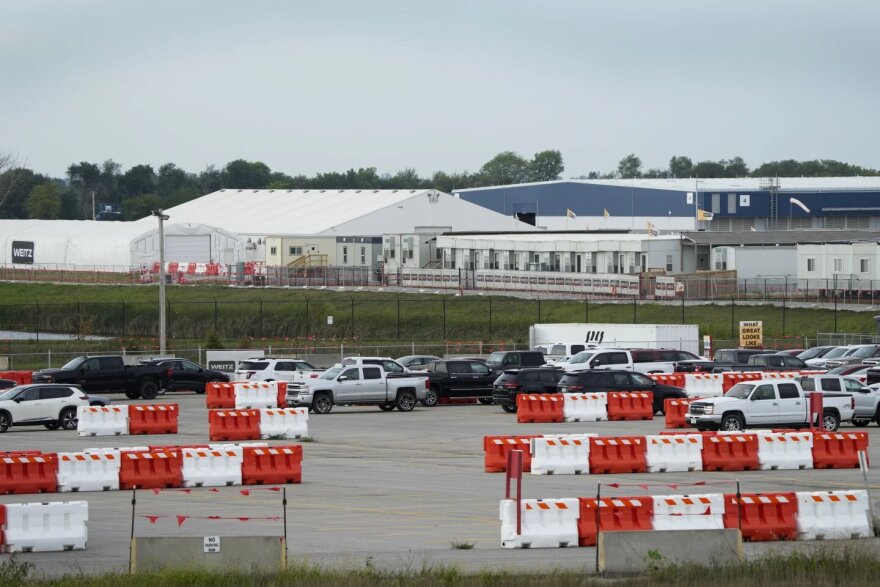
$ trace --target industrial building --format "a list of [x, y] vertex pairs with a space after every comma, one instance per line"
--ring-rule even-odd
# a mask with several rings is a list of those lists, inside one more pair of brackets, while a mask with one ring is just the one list
[[456, 190], [453, 195], [508, 216], [517, 215], [543, 230], [620, 230], [647, 231], [649, 222], [658, 231], [706, 230], [710, 231], [836, 229], [859, 230], [880, 230], [880, 177], [822, 177], [818, 178], [746, 178], [563, 180]]

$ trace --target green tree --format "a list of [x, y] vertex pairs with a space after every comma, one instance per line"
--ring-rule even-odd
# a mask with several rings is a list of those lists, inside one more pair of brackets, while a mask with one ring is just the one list
[[101, 176], [101, 169], [97, 164], [86, 162], [81, 162], [77, 164], [73, 164], [68, 167], [67, 173], [71, 186], [85, 196], [89, 191], [97, 189]]
[[27, 198], [33, 189], [38, 185], [51, 181], [47, 176], [35, 173], [29, 169], [21, 167], [15, 167], [0, 175], [0, 186], [3, 186], [4, 194], [0, 203], [0, 218], [29, 218], [28, 211], [26, 207]]
[[642, 175], [642, 177], [647, 178], [668, 178], [669, 174], [668, 170], [664, 169], [656, 168], [652, 168], [645, 171]]
[[524, 182], [529, 179], [530, 171], [530, 165], [528, 161], [516, 153], [511, 151], [505, 151], [500, 153], [484, 164], [479, 173], [481, 185], [495, 185], [516, 184]]
[[155, 193], [163, 198], [171, 198], [173, 194], [189, 186], [191, 182], [186, 172], [172, 163], [167, 163], [160, 166], [157, 177]]
[[725, 177], [725, 166], [723, 162], [708, 161], [702, 161], [693, 166], [693, 176], [701, 178], [712, 178]]
[[669, 166], [669, 172], [672, 177], [677, 178], [685, 178], [692, 177], [693, 167], [693, 162], [688, 156], [674, 156], [670, 159]]
[[557, 150], [545, 150], [535, 154], [532, 160], [529, 164], [529, 173], [531, 181], [550, 181], [559, 179], [564, 169], [563, 159], [561, 153]]
[[724, 177], [732, 177], [736, 178], [741, 177], [747, 177], [749, 173], [749, 168], [743, 159], [737, 156], [730, 160], [725, 160], [721, 162], [724, 165], [725, 173]]
[[641, 171], [642, 163], [641, 159], [634, 154], [629, 154], [620, 161], [617, 170], [617, 175], [621, 178], [627, 179], [632, 178], [636, 178], [641, 176]]
[[149, 216], [152, 210], [165, 207], [166, 200], [155, 194], [144, 194], [146, 195], [137, 196], [126, 200], [123, 206], [123, 220], [138, 220]]
[[40, 219], [58, 219], [61, 208], [61, 199], [57, 185], [53, 182], [47, 182], [34, 187], [26, 199], [25, 204], [29, 218]]
[[60, 198], [59, 218], [62, 219], [75, 220], [83, 218], [82, 213], [81, 200], [79, 194], [75, 190], [67, 189], [62, 192]]
[[98, 193], [96, 195], [96, 205], [98, 201], [115, 202], [121, 202], [118, 183], [120, 177], [121, 165], [110, 159], [102, 162]]
[[223, 178], [222, 183], [223, 187], [229, 189], [264, 189], [271, 183], [271, 171], [269, 167], [261, 162], [252, 162], [240, 159], [228, 163], [222, 173]]
[[151, 193], [156, 189], [157, 176], [151, 165], [135, 165], [125, 172], [119, 179], [119, 186], [123, 197], [127, 198], [142, 195], [147, 193]]

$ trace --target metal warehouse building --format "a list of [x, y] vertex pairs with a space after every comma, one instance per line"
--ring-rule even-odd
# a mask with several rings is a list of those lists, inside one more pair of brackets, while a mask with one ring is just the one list
[[[627, 230], [645, 231], [649, 221], [659, 231], [674, 231], [704, 229], [714, 231], [810, 229], [880, 230], [880, 177], [825, 177], [821, 178], [658, 179], [566, 180], [457, 190], [453, 193], [460, 198], [508, 216], [518, 215], [547, 230]], [[698, 220], [698, 209], [711, 214], [712, 220]]]

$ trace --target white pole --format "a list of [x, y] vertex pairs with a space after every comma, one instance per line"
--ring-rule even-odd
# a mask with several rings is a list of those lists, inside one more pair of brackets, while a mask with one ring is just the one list
[[164, 214], [162, 209], [152, 211], [152, 215], [157, 217], [159, 225], [159, 274], [160, 278], [159, 285], [159, 332], [160, 356], [165, 356], [166, 350], [166, 303], [165, 284], [166, 280], [165, 265], [165, 250], [164, 227], [163, 221], [170, 218]]

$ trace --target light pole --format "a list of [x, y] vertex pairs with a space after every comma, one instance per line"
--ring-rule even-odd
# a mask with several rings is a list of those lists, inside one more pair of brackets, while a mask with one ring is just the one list
[[160, 278], [159, 285], [159, 333], [160, 355], [164, 357], [166, 350], [166, 345], [165, 284], [165, 255], [164, 222], [169, 219], [168, 215], [163, 213], [162, 209], [152, 210], [151, 215], [157, 217], [159, 230], [159, 274]]

